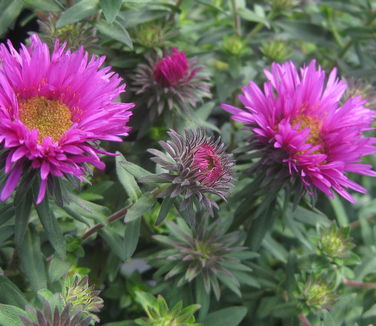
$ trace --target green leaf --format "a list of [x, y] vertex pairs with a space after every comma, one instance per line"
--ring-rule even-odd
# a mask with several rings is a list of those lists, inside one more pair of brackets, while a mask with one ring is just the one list
[[274, 23], [282, 28], [287, 34], [290, 38], [295, 39], [301, 40], [319, 45], [330, 48], [333, 48], [335, 43], [332, 35], [329, 31], [318, 25], [309, 22], [299, 21], [279, 21]]
[[141, 10], [132, 10], [122, 11], [119, 15], [121, 16], [121, 20], [124, 21], [124, 24], [127, 28], [136, 26], [143, 23], [159, 18], [169, 15], [170, 15], [170, 11], [168, 10], [155, 10], [143, 9]]
[[0, 247], [2, 246], [4, 242], [10, 238], [14, 233], [14, 226], [10, 225], [8, 225], [0, 227]]
[[[254, 22], [261, 23], [270, 28], [270, 24], [268, 20], [265, 16], [265, 14], [263, 11], [259, 12], [261, 11], [255, 12], [257, 11], [252, 11], [246, 8], [241, 8], [238, 10], [239, 16], [248, 21]], [[261, 8], [263, 7], [257, 6], [257, 8]]]
[[219, 280], [231, 290], [235, 293], [240, 297], [241, 297], [241, 293], [239, 288], [240, 286], [239, 281], [232, 275], [230, 276], [221, 272], [220, 272], [216, 275]]
[[129, 320], [127, 321], [114, 322], [103, 324], [103, 326], [137, 326], [139, 325], [134, 322], [134, 321]]
[[151, 210], [154, 205], [156, 201], [155, 197], [154, 197], [149, 194], [145, 194], [139, 198], [128, 210], [124, 220], [126, 224], [127, 223], [131, 222], [141, 217], [147, 212]]
[[210, 305], [210, 294], [206, 293], [202, 275], [201, 275], [196, 278], [195, 283], [196, 303], [201, 305], [201, 308], [199, 312], [199, 318], [202, 319], [206, 317], [208, 313]]
[[126, 45], [131, 49], [133, 49], [133, 44], [130, 36], [127, 30], [119, 23], [115, 21], [112, 25], [104, 21], [103, 21], [96, 23], [96, 27], [101, 33]]
[[274, 214], [269, 214], [271, 209], [267, 209], [261, 216], [252, 221], [252, 224], [248, 232], [247, 236], [246, 245], [251, 246], [249, 247], [253, 250], [257, 250], [260, 248], [262, 241], [268, 230], [269, 230], [273, 227], [274, 221]]
[[123, 0], [100, 0], [100, 5], [107, 22], [112, 24], [118, 14], [121, 7], [122, 1]]
[[71, 24], [79, 21], [89, 16], [94, 15], [97, 11], [98, 0], [82, 0], [78, 2], [73, 6], [64, 11], [56, 23], [56, 28], [60, 28], [68, 24]]
[[46, 196], [39, 205], [35, 205], [39, 218], [46, 232], [46, 236], [58, 255], [64, 260], [66, 252], [65, 240], [62, 232], [55, 216], [49, 206], [48, 199]]
[[6, 223], [12, 218], [14, 217], [15, 211], [14, 213], [14, 208], [12, 204], [6, 205], [0, 203], [0, 225], [2, 225]]
[[263, 240], [262, 242], [262, 246], [268, 251], [276, 258], [282, 262], [285, 263], [287, 262], [287, 258], [288, 254], [285, 248], [271, 237], [268, 233]]
[[27, 231], [25, 237], [25, 239], [21, 246], [20, 255], [20, 261], [21, 269], [28, 279], [32, 288], [36, 291], [43, 288], [47, 287], [44, 259], [41, 251], [40, 244], [40, 240], [38, 235]]
[[28, 223], [30, 217], [32, 204], [33, 202], [32, 196], [30, 192], [28, 192], [22, 199], [19, 203], [15, 199], [15, 239], [16, 245], [19, 249], [24, 239], [25, 234]]
[[0, 326], [22, 326], [21, 321], [19, 317], [21, 315], [27, 317], [27, 315], [24, 311], [17, 307], [9, 305], [6, 305], [0, 304]]
[[121, 159], [119, 161], [120, 165], [128, 172], [133, 175], [136, 179], [142, 178], [146, 176], [153, 175], [152, 173], [133, 163], [126, 160], [123, 155], [119, 152], [117, 152]]
[[23, 0], [23, 1], [27, 6], [32, 8], [34, 9], [46, 11], [51, 12], [60, 12], [64, 7], [61, 5], [59, 6], [60, 3], [58, 1], [50, 0]]
[[[294, 219], [292, 214], [287, 214], [284, 220], [288, 223], [286, 223], [289, 227], [297, 239], [308, 248], [311, 249], [312, 249], [312, 244], [308, 241], [306, 237], [302, 232], [301, 230], [300, 230], [301, 224], [297, 224], [299, 223]], [[304, 229], [305, 228], [301, 228], [303, 231]]]
[[374, 305], [365, 312], [364, 311], [363, 317], [365, 318], [376, 317], [376, 304], [374, 304]]
[[58, 257], [54, 257], [49, 264], [48, 269], [48, 273], [50, 282], [54, 282], [57, 281], [67, 273], [71, 265], [70, 263], [64, 260], [62, 260]]
[[166, 217], [168, 214], [173, 204], [174, 200], [174, 198], [173, 198], [168, 197], [163, 200], [160, 210], [156, 223], [156, 225], [160, 225]]
[[157, 301], [155, 297], [151, 294], [146, 292], [140, 291], [136, 291], [135, 296], [136, 294], [136, 301], [137, 301], [142, 305], [144, 309], [147, 307], [152, 307], [157, 304]]
[[134, 176], [127, 171], [127, 170], [119, 163], [124, 162], [124, 158], [121, 154], [116, 157], [116, 170], [118, 178], [123, 187], [132, 201], [136, 201], [141, 195], [141, 191], [136, 181]]
[[247, 313], [247, 308], [239, 306], [235, 306], [226, 308], [210, 313], [207, 317], [202, 323], [206, 326], [235, 326], [239, 325], [242, 320], [243, 320]]
[[21, 12], [23, 8], [23, 1], [21, 0], [3, 0], [0, 4], [0, 36], [3, 36], [14, 22]]
[[238, 281], [242, 284], [243, 284], [257, 288], [260, 288], [260, 285], [256, 278], [251, 275], [248, 273], [243, 272], [239, 271], [232, 271], [232, 272]]
[[126, 253], [124, 245], [124, 241], [121, 236], [109, 228], [104, 228], [98, 232], [112, 250], [115, 255], [123, 261], [126, 259]]
[[337, 221], [341, 227], [347, 226], [349, 223], [349, 219], [346, 212], [345, 208], [342, 201], [341, 200], [336, 194], [334, 198], [330, 200], [330, 203], [335, 213]]
[[268, 316], [272, 315], [274, 308], [280, 301], [281, 300], [277, 297], [273, 297], [267, 296], [269, 297], [263, 297], [261, 300], [261, 301], [258, 306], [257, 312], [257, 316], [262, 319]]
[[7, 277], [0, 275], [0, 302], [20, 307], [20, 308], [24, 308], [27, 304], [28, 303], [24, 297], [22, 293], [14, 283], [10, 281]]
[[124, 238], [125, 254], [125, 259], [127, 259], [131, 257], [135, 251], [136, 250], [140, 234], [140, 231], [141, 219], [138, 219], [134, 221], [127, 224], [125, 228]]

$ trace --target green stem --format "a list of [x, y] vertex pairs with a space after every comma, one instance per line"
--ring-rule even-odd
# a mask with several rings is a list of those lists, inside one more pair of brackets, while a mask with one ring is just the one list
[[[247, 38], [248, 40], [252, 39], [255, 35], [256, 34], [265, 26], [264, 24], [260, 22], [248, 33]], [[271, 10], [267, 16], [267, 18], [268, 20], [274, 18], [274, 12], [272, 11]]]
[[233, 11], [234, 27], [238, 36], [241, 36], [241, 21], [239, 16], [237, 12], [237, 9], [236, 0], [231, 0], [232, 10]]
[[[176, 0], [176, 8], [178, 9], [182, 4], [184, 0]], [[173, 20], [175, 16], [175, 12], [174, 12], [169, 16], [168, 20], [171, 21]]]
[[331, 12], [328, 18], [329, 18], [329, 23], [330, 29], [333, 35], [335, 40], [339, 47], [343, 48], [344, 46], [344, 45], [341, 39], [337, 29], [335, 26], [335, 24], [333, 22], [333, 13]]

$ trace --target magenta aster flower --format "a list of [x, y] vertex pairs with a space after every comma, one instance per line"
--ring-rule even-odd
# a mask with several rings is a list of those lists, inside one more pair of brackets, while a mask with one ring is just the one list
[[197, 63], [196, 57], [188, 60], [184, 52], [179, 52], [175, 47], [171, 54], [167, 55], [162, 58], [158, 57], [154, 58], [147, 57], [148, 64], [139, 64], [132, 76], [133, 81], [132, 88], [137, 95], [141, 95], [140, 100], [145, 101], [145, 104], [149, 109], [156, 108], [151, 114], [151, 120], [155, 116], [161, 114], [165, 108], [181, 110], [188, 110], [189, 107], [193, 107], [205, 97], [211, 97], [210, 88], [208, 77], [200, 73], [203, 67]]
[[239, 98], [246, 110], [225, 104], [221, 106], [232, 114], [233, 119], [246, 123], [251, 127], [253, 134], [251, 141], [251, 149], [260, 151], [262, 158], [255, 166], [271, 170], [280, 175], [286, 174], [291, 179], [300, 179], [307, 191], [317, 188], [332, 198], [334, 190], [351, 202], [355, 201], [345, 188], [352, 189], [365, 194], [365, 189], [348, 178], [345, 172], [350, 172], [372, 176], [376, 176], [370, 165], [360, 163], [361, 157], [375, 152], [375, 138], [364, 137], [363, 132], [370, 129], [375, 113], [364, 107], [365, 101], [359, 96], [349, 98], [342, 106], [339, 102], [347, 87], [346, 83], [337, 79], [336, 74], [336, 68], [332, 70], [325, 84], [325, 72], [312, 61], [309, 66], [301, 68], [298, 72], [291, 61], [284, 64], [273, 64], [271, 71], [264, 71], [268, 81], [264, 83], [263, 91], [253, 82], [243, 89], [243, 93]]
[[82, 180], [87, 163], [103, 170], [104, 165], [97, 154], [105, 153], [94, 143], [99, 140], [121, 141], [121, 136], [126, 136], [130, 128], [126, 125], [131, 115], [132, 103], [115, 103], [114, 100], [126, 89], [119, 76], [110, 71], [110, 67], [100, 68], [106, 58], [90, 57], [81, 47], [77, 52], [65, 51], [65, 45], [60, 46], [57, 41], [54, 50], [50, 53], [47, 44], [43, 43], [37, 35], [32, 35], [30, 47], [23, 46], [18, 53], [8, 41], [8, 49], [4, 44], [0, 46], [0, 163], [8, 176], [1, 192], [0, 200], [6, 200], [16, 188], [23, 173], [30, 170], [34, 172], [39, 171], [40, 179], [40, 186], [37, 203], [41, 202], [44, 198], [48, 181], [52, 177], [74, 176]]
[[226, 154], [224, 144], [218, 139], [206, 136], [203, 130], [194, 131], [186, 131], [182, 136], [172, 130], [169, 131], [170, 140], [166, 141], [161, 141], [160, 144], [166, 152], [166, 154], [154, 149], [147, 150], [156, 156], [151, 159], [169, 172], [158, 175], [171, 184], [166, 187], [164, 191], [160, 193], [160, 197], [169, 197], [174, 198], [182, 194], [182, 201], [180, 207], [181, 211], [187, 210], [192, 211], [194, 201], [207, 209], [210, 214], [213, 215], [213, 207], [218, 207], [215, 201], [209, 197], [209, 194], [214, 194], [225, 200], [227, 197], [232, 186], [232, 178], [231, 168], [234, 164], [233, 158], [231, 154]]

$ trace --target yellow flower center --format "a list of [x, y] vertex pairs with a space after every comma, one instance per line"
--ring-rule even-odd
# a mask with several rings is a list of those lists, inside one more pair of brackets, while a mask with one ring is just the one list
[[70, 109], [65, 105], [56, 100], [51, 100], [44, 97], [37, 96], [27, 99], [22, 99], [19, 103], [19, 118], [29, 130], [37, 129], [39, 133], [38, 143], [42, 143], [45, 137], [51, 137], [55, 142], [59, 141], [72, 124], [72, 115]]
[[312, 117], [308, 116], [304, 114], [300, 114], [294, 118], [291, 122], [291, 125], [294, 127], [299, 123], [298, 131], [308, 128], [310, 129], [309, 136], [307, 143], [308, 143], [312, 145], [317, 145], [321, 144], [320, 130], [321, 126], [321, 122], [318, 120]]

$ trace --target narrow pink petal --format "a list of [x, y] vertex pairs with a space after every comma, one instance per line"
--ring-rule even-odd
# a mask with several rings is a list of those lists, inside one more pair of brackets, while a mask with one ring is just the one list
[[22, 167], [20, 165], [16, 165], [9, 175], [6, 182], [4, 187], [1, 193], [0, 200], [4, 201], [9, 198], [17, 186], [23, 171]]

